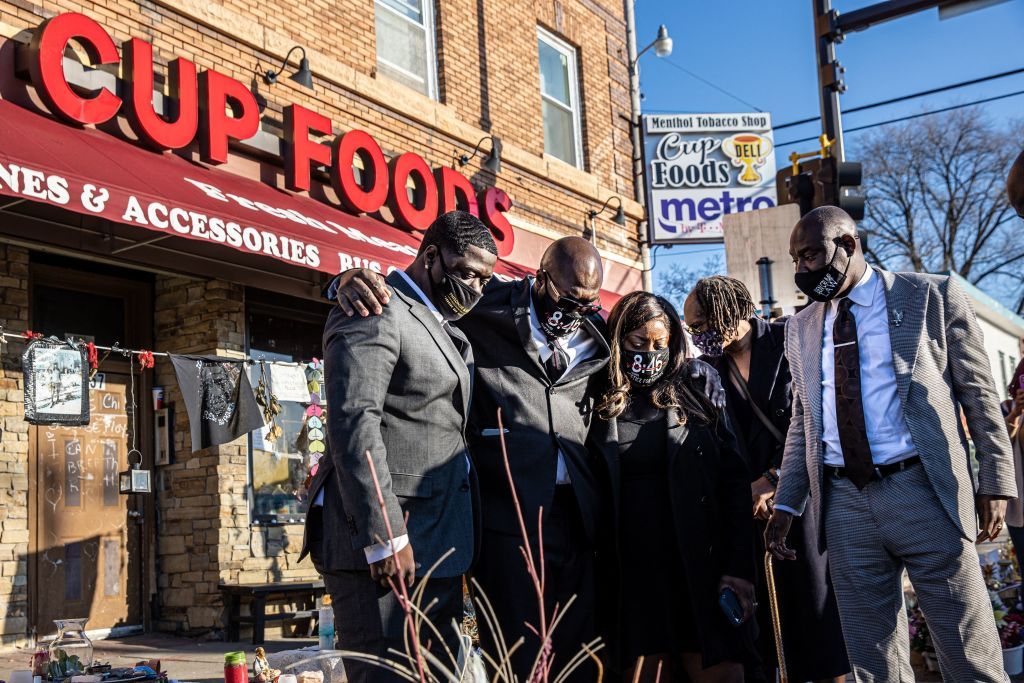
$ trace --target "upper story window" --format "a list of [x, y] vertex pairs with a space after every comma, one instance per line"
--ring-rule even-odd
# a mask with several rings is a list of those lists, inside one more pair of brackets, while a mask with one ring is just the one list
[[574, 166], [581, 167], [583, 157], [577, 55], [575, 48], [543, 29], [538, 29], [538, 46], [545, 152]]
[[409, 87], [433, 99], [437, 99], [434, 9], [431, 0], [375, 0], [376, 44], [377, 66], [380, 73]]

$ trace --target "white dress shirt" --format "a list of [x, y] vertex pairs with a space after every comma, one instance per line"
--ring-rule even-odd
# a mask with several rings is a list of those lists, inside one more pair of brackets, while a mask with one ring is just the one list
[[[567, 354], [568, 361], [565, 373], [580, 363], [594, 356], [600, 348], [597, 340], [593, 338], [587, 329], [581, 325], [573, 334], [553, 341]], [[531, 294], [529, 306], [531, 333], [531, 342], [543, 366], [554, 352], [550, 348], [548, 338], [541, 328]], [[557, 456], [556, 475], [556, 485], [571, 484], [570, 478], [566, 467], [563, 453], [560, 449]], [[534, 278], [528, 278], [532, 290]]]
[[[866, 430], [874, 465], [883, 465], [895, 463], [913, 456], [915, 450], [898, 393], [889, 332], [889, 321], [884, 284], [870, 266], [860, 281], [847, 296], [854, 302], [850, 309], [856, 320], [860, 367], [860, 380]], [[838, 308], [838, 300], [832, 300], [827, 306], [824, 322], [821, 363], [822, 379], [822, 406], [824, 454], [824, 465], [840, 467], [845, 465], [841, 446], [836, 413], [835, 363], [833, 336], [833, 326]]]
[[[848, 295], [853, 303], [850, 309], [857, 323], [857, 341], [859, 353], [862, 402], [867, 435], [874, 465], [883, 465], [895, 463], [913, 456], [916, 451], [906, 422], [898, 393], [893, 361], [884, 284], [872, 268], [868, 267], [861, 279]], [[840, 299], [835, 299], [827, 303], [823, 327], [821, 358], [822, 439], [824, 447], [823, 461], [826, 466], [845, 467], [837, 421], [833, 327]], [[778, 504], [776, 508], [796, 515], [800, 512]]]
[[[364, 548], [365, 553], [368, 564], [376, 563], [402, 550], [409, 545], [409, 538], [407, 533], [394, 538], [392, 543], [385, 540]], [[403, 270], [396, 270], [443, 327], [444, 317], [429, 298]], [[313, 506], [323, 506], [323, 489], [321, 489], [313, 503]], [[467, 472], [470, 466], [467, 459]]]

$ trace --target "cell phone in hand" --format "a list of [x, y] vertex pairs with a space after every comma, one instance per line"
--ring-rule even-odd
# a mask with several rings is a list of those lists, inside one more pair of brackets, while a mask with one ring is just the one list
[[744, 611], [737, 595], [731, 588], [725, 587], [721, 592], [719, 598], [719, 604], [727, 620], [732, 626], [737, 627], [743, 623], [743, 613]]

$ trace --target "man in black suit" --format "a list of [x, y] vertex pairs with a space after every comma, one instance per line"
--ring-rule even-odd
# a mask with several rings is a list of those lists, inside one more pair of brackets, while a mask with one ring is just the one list
[[[472, 476], [466, 440], [472, 382], [472, 349], [464, 336], [450, 325], [476, 305], [496, 263], [496, 246], [485, 225], [467, 212], [450, 212], [438, 218], [425, 234], [415, 261], [404, 271], [395, 271], [383, 282], [393, 301], [378, 317], [349, 317], [337, 308], [329, 315], [324, 334], [326, 385], [330, 403], [327, 413], [330, 450], [320, 461], [309, 490], [314, 501], [307, 518], [303, 557], [308, 550], [334, 602], [340, 648], [387, 658], [389, 649], [405, 652], [406, 621], [396, 584], [403, 582], [409, 586], [433, 569], [420, 603], [445, 642], [430, 636], [432, 653], [449, 669], [455, 669], [444, 649], [458, 653], [458, 632], [451, 624], [463, 621], [462, 577], [471, 564], [475, 548]], [[381, 667], [347, 659], [346, 668], [349, 682], [404, 680]], [[374, 470], [387, 514], [382, 514]], [[396, 658], [399, 663], [416, 671], [406, 658]]]
[[[595, 398], [590, 381], [606, 366], [609, 354], [604, 323], [598, 314], [603, 271], [600, 255], [590, 242], [574, 236], [554, 241], [544, 254], [536, 277], [512, 282], [491, 282], [475, 311], [455, 323], [473, 346], [476, 370], [468, 439], [480, 484], [483, 536], [474, 576], [494, 608], [504, 639], [509, 647], [522, 637], [525, 641], [512, 658], [513, 669], [523, 681], [528, 677], [541, 642], [527, 625], [539, 630], [540, 608], [522, 556], [521, 512], [535, 559], [539, 562], [539, 536], [543, 535], [545, 586], [545, 619], [550, 626], [556, 604], [561, 611], [574, 595], [575, 599], [552, 634], [555, 673], [598, 634], [595, 612], [595, 545], [602, 495], [586, 443]], [[375, 314], [390, 309], [376, 273], [350, 270], [339, 278], [336, 297], [345, 313]], [[501, 408], [505, 441], [520, 508], [516, 511], [501, 449], [496, 415]], [[478, 618], [484, 650], [495, 656], [494, 637], [483, 618]], [[578, 670], [574, 680], [593, 681], [595, 674], [589, 665]], [[537, 523], [541, 508], [544, 522]]]

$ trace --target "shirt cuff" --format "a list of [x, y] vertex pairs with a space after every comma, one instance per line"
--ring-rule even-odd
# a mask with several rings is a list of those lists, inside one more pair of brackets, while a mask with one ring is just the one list
[[796, 510], [785, 505], [780, 504], [776, 503], [774, 506], [774, 509], [783, 511], [788, 513], [794, 516], [801, 517], [802, 513]]
[[404, 534], [393, 539], [393, 552], [392, 549], [392, 543], [385, 541], [363, 548], [368, 564], [372, 564], [385, 559], [402, 550], [409, 545], [409, 538], [407, 534]]
[[336, 275], [321, 292], [321, 296], [325, 299], [332, 302], [336, 301], [339, 287], [340, 276]]

